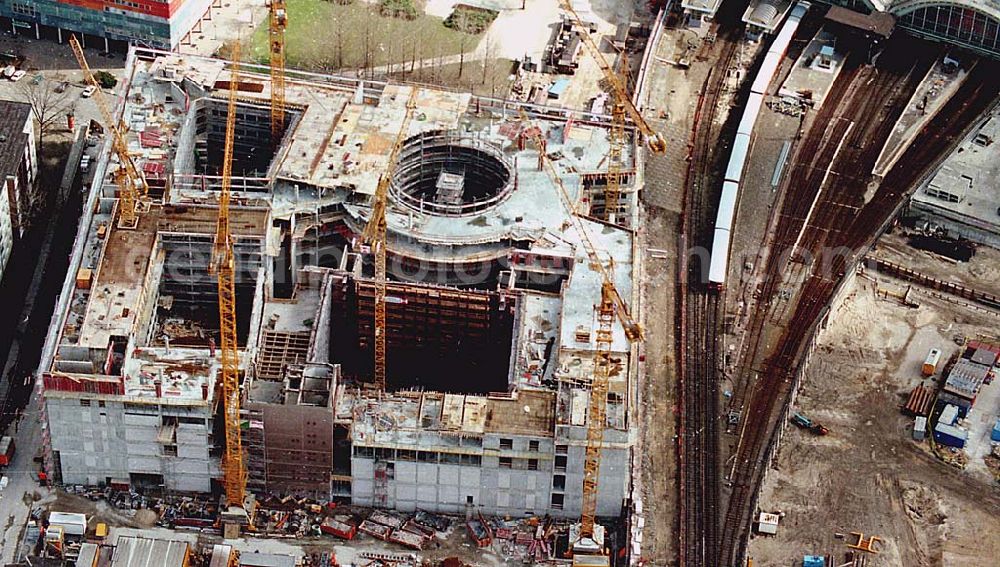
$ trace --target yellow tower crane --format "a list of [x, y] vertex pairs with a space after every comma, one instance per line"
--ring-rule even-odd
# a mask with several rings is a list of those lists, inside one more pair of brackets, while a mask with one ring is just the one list
[[115, 182], [119, 189], [119, 228], [134, 229], [138, 222], [138, 215], [141, 206], [140, 199], [148, 193], [148, 186], [138, 170], [128, 151], [128, 146], [124, 125], [115, 119], [100, 86], [87, 62], [81, 45], [75, 36], [71, 34], [69, 42], [87, 83], [94, 87], [94, 99], [105, 123], [106, 128], [112, 137], [112, 148], [119, 161], [117, 170], [113, 174]]
[[639, 130], [646, 138], [647, 146], [655, 154], [666, 152], [666, 143], [662, 136], [654, 131], [635, 106], [628, 94], [626, 84], [604, 57], [597, 44], [588, 31], [588, 27], [573, 8], [570, 0], [560, 0], [561, 7], [568, 13], [579, 30], [580, 36], [600, 68], [612, 95], [612, 126], [609, 139], [608, 170], [606, 187], [604, 191], [605, 203], [605, 218], [614, 223], [620, 197], [622, 182], [624, 178], [622, 158], [625, 144], [625, 125], [626, 115], [632, 120]]
[[233, 48], [230, 77], [221, 187], [218, 197], [218, 217], [214, 245], [212, 267], [217, 277], [219, 302], [220, 344], [223, 407], [226, 444], [222, 464], [225, 494], [230, 511], [245, 510], [246, 474], [242, 451], [240, 431], [240, 395], [235, 286], [235, 265], [234, 244], [230, 224], [230, 212], [232, 165], [235, 139], [236, 106], [239, 75], [239, 63], [240, 43], [236, 42]]
[[409, 125], [416, 103], [417, 89], [413, 86], [406, 104], [406, 111], [387, 161], [385, 170], [380, 177], [376, 189], [369, 219], [362, 236], [364, 241], [373, 250], [375, 257], [375, 327], [374, 331], [375, 351], [374, 371], [376, 389], [382, 393], [386, 387], [386, 340], [387, 328], [386, 324], [387, 248], [387, 229], [386, 212], [389, 188], [392, 177], [392, 172], [398, 159], [400, 149], [405, 139]]
[[269, 21], [270, 71], [271, 77], [271, 121], [272, 143], [277, 145], [280, 141], [284, 129], [285, 111], [285, 32], [288, 22], [285, 0], [270, 0]]
[[[597, 320], [594, 361], [588, 417], [587, 442], [585, 460], [580, 534], [580, 540], [593, 539], [598, 495], [598, 486], [602, 448], [606, 421], [614, 321], [616, 317], [622, 326], [626, 339], [631, 343], [643, 340], [644, 334], [642, 327], [634, 320], [627, 305], [615, 286], [611, 269], [605, 264], [590, 238], [589, 232], [553, 163], [544, 154], [544, 140], [540, 129], [525, 128], [524, 132], [533, 132], [535, 146], [542, 153], [540, 157], [549, 176], [558, 188], [559, 195], [585, 250], [591, 267], [600, 274], [602, 281], [600, 301], [596, 306]], [[523, 124], [528, 125], [528, 118], [522, 109], [521, 115]]]

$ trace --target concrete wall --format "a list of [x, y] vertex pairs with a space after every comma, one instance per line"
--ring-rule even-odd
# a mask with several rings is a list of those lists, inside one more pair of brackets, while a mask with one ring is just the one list
[[[631, 448], [630, 435], [626, 432], [608, 429], [605, 433], [599, 476], [599, 486], [597, 515], [602, 516], [618, 516], [621, 510], [622, 503], [628, 492], [630, 480], [630, 462]], [[566, 472], [553, 472], [553, 479], [557, 475], [565, 476], [563, 515], [576, 518], [582, 511], [582, 491], [586, 450], [586, 427], [557, 426], [555, 443], [557, 455], [564, 452], [567, 457]]]
[[[46, 397], [45, 404], [52, 450], [59, 453], [63, 482], [71, 484], [95, 484], [109, 477], [117, 479], [128, 478], [128, 472], [123, 405], [119, 402], [105, 402], [105, 407], [101, 407], [98, 400], [83, 400], [76, 398], [56, 398]], [[85, 407], [81, 401], [90, 405]]]
[[[209, 433], [211, 429], [211, 418], [208, 406], [177, 406], [150, 404], [132, 404], [113, 399], [46, 397], [46, 407], [52, 450], [59, 452], [63, 483], [95, 485], [108, 479], [128, 479], [131, 473], [162, 475], [166, 488], [179, 491], [208, 492], [217, 468], [209, 456]], [[172, 444], [160, 443], [157, 438], [164, 422], [177, 423]]]
[[[548, 514], [559, 517], [578, 517], [582, 508], [582, 491], [585, 456], [585, 428], [565, 427], [558, 438], [488, 434], [484, 436], [482, 453], [466, 454], [467, 458], [478, 458], [478, 463], [456, 464], [454, 454], [433, 452], [434, 448], [421, 446], [426, 452], [415, 461], [403, 460], [401, 450], [381, 449], [379, 459], [390, 467], [386, 485], [386, 507], [406, 511], [417, 509], [446, 513], [461, 513], [469, 501], [485, 513], [503, 515]], [[611, 430], [606, 433], [607, 448], [603, 452], [599, 486], [598, 514], [602, 516], [618, 516], [629, 486], [630, 436], [625, 432]], [[351, 464], [353, 504], [368, 506], [376, 505], [375, 458], [369, 454], [373, 449], [355, 446]], [[555, 464], [557, 457], [565, 457], [565, 466]], [[553, 502], [553, 494], [560, 495], [563, 503]], [[531, 462], [538, 470], [528, 470]], [[532, 450], [532, 441], [537, 442], [537, 448]], [[501, 439], [509, 442], [501, 448]]]

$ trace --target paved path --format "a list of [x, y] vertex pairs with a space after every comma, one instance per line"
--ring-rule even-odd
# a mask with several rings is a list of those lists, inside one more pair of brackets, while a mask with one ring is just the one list
[[37, 476], [38, 465], [34, 461], [35, 449], [41, 444], [40, 406], [41, 384], [36, 384], [32, 398], [19, 423], [14, 434], [17, 448], [13, 464], [3, 474], [11, 480], [8, 485], [0, 494], [0, 524], [2, 531], [0, 538], [0, 563], [9, 564], [15, 561], [15, 553], [30, 511], [29, 506], [25, 504], [25, 496], [37, 492], [44, 494], [48, 490], [38, 487]]

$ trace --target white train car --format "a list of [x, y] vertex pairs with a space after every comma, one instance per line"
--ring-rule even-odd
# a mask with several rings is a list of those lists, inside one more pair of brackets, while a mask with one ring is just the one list
[[715, 225], [717, 229], [732, 230], [732, 225], [734, 220], [739, 189], [739, 185], [731, 181], [725, 181], [724, 183]]
[[764, 95], [752, 92], [750, 94], [742, 116], [738, 126], [737, 133], [751, 135], [752, 131], [764, 102]]
[[751, 138], [748, 134], [737, 133], [736, 137], [733, 144], [732, 151], [725, 173], [725, 180], [737, 183], [741, 181], [742, 174], [750, 147]]
[[721, 287], [726, 281], [731, 232], [728, 230], [720, 228], [715, 228], [712, 249], [709, 266], [709, 282], [714, 287]]
[[803, 16], [811, 6], [808, 2], [800, 1], [794, 6], [785, 22], [773, 41], [751, 86], [751, 92], [739, 123], [731, 154], [727, 165], [719, 208], [717, 214], [709, 267], [709, 285], [718, 289], [724, 286], [727, 274], [730, 248], [730, 241], [740, 189], [740, 184], [751, 144], [752, 131], [764, 103], [767, 88], [774, 78]]

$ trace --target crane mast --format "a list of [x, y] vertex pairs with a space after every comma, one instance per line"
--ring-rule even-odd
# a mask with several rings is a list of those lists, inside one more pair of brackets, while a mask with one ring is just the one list
[[666, 143], [661, 134], [655, 132], [632, 102], [625, 84], [601, 53], [596, 42], [587, 31], [587, 27], [572, 6], [569, 0], [560, 0], [560, 5], [571, 17], [576, 25], [581, 28], [581, 37], [601, 70], [615, 98], [615, 103], [621, 105], [622, 111], [631, 119], [646, 138], [647, 145], [652, 152], [659, 154], [666, 150]]
[[128, 150], [128, 145], [123, 125], [115, 119], [101, 88], [87, 62], [81, 45], [75, 35], [71, 35], [69, 42], [87, 83], [95, 88], [94, 99], [112, 139], [112, 149], [118, 159], [119, 165], [113, 175], [115, 182], [119, 189], [119, 227], [130, 229], [137, 226], [141, 198], [147, 194], [148, 186], [138, 170]]
[[655, 153], [663, 153], [667, 146], [662, 136], [654, 131], [631, 101], [625, 83], [604, 57], [595, 41], [591, 36], [587, 27], [572, 6], [570, 0], [560, 0], [561, 7], [571, 16], [574, 23], [580, 30], [580, 36], [601, 70], [612, 95], [612, 123], [609, 140], [608, 169], [604, 195], [605, 205], [604, 218], [615, 223], [618, 210], [622, 184], [624, 178], [622, 158], [626, 141], [625, 132], [626, 115], [631, 118], [638, 128], [646, 136], [648, 148]]
[[230, 507], [244, 507], [246, 476], [241, 444], [239, 414], [240, 410], [239, 363], [236, 314], [234, 244], [230, 224], [230, 211], [232, 164], [235, 139], [235, 130], [240, 44], [236, 42], [233, 48], [230, 78], [221, 188], [218, 198], [218, 215], [213, 254], [213, 265], [218, 282], [222, 392], [226, 444], [222, 465], [226, 498]]
[[271, 121], [272, 143], [276, 146], [280, 141], [284, 129], [285, 111], [285, 32], [288, 22], [285, 0], [271, 0], [269, 11], [269, 35], [270, 57], [271, 91]]
[[375, 356], [374, 373], [376, 389], [380, 392], [384, 392], [386, 387], [386, 298], [387, 276], [386, 264], [387, 260], [387, 229], [386, 212], [389, 187], [391, 183], [392, 175], [402, 145], [405, 139], [416, 101], [417, 89], [413, 87], [406, 104], [406, 111], [402, 122], [386, 164], [386, 169], [380, 177], [376, 188], [370, 217], [363, 233], [363, 239], [371, 248], [375, 256], [375, 317], [374, 344]]
[[[534, 142], [547, 173], [557, 187], [559, 195], [585, 250], [590, 266], [600, 274], [602, 281], [600, 302], [596, 305], [597, 317], [597, 327], [588, 419], [580, 532], [580, 539], [593, 539], [597, 507], [599, 475], [604, 433], [607, 420], [607, 399], [611, 366], [611, 352], [613, 341], [613, 329], [615, 318], [621, 324], [627, 340], [631, 343], [643, 340], [644, 334], [642, 327], [633, 319], [626, 304], [615, 286], [611, 270], [605, 266], [590, 237], [589, 233], [555, 167], [544, 153], [544, 141], [540, 128], [534, 135]], [[527, 115], [522, 109], [520, 118], [525, 125], [529, 122]], [[525, 132], [533, 131], [526, 128]]]
[[597, 308], [598, 327], [596, 334], [596, 345], [588, 418], [587, 441], [585, 457], [580, 537], [585, 538], [593, 538], [594, 527], [597, 508], [598, 486], [604, 432], [607, 420], [607, 400], [611, 362], [612, 333], [615, 316], [615, 292], [613, 283], [605, 282], [602, 286], [600, 303]]

